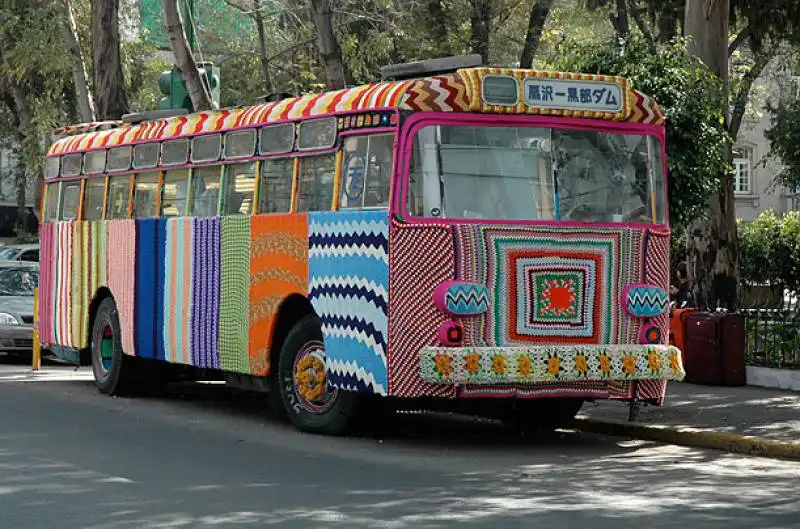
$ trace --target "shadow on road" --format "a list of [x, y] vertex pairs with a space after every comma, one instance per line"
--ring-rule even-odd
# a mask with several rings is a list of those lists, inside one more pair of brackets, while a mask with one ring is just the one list
[[[523, 439], [497, 423], [432, 414], [397, 414], [377, 430], [342, 439], [302, 435], [268, 411], [265, 396], [234, 391], [219, 385], [173, 385], [160, 392], [128, 400], [99, 397], [90, 381], [65, 384], [32, 384], [30, 407], [15, 411], [31, 417], [29, 422], [14, 420], [0, 410], [5, 427], [0, 434], [0, 527], [50, 527], [92, 529], [175, 528], [416, 528], [482, 527], [635, 528], [796, 528], [800, 464], [743, 457], [679, 447], [616, 441], [569, 432]], [[49, 401], [53, 409], [33, 417]]]

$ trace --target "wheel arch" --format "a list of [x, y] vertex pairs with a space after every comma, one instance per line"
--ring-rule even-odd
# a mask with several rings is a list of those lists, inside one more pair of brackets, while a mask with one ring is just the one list
[[281, 348], [293, 325], [302, 318], [310, 314], [317, 315], [310, 301], [306, 296], [296, 293], [288, 296], [281, 303], [276, 313], [271, 332], [271, 337], [269, 351], [269, 370], [270, 374], [274, 373], [274, 369], [277, 364]]
[[87, 343], [87, 347], [81, 350], [80, 359], [81, 365], [91, 365], [91, 335], [98, 309], [100, 305], [105, 299], [110, 298], [114, 299], [112, 292], [108, 287], [102, 286], [95, 292], [90, 302], [88, 309]]

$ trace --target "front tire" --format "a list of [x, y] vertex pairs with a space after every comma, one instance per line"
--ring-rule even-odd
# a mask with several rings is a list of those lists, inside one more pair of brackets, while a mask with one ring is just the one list
[[116, 305], [112, 298], [106, 298], [99, 305], [94, 321], [91, 338], [91, 360], [94, 376], [95, 384], [100, 393], [108, 395], [122, 395], [130, 389], [130, 380], [133, 376], [132, 358], [125, 356], [122, 350], [119, 317]]
[[295, 323], [282, 345], [278, 362], [278, 389], [283, 406], [291, 422], [300, 430], [305, 432], [329, 435], [340, 435], [346, 432], [355, 418], [359, 402], [358, 394], [329, 387], [326, 372], [326, 359], [320, 321], [314, 314], [302, 318]]

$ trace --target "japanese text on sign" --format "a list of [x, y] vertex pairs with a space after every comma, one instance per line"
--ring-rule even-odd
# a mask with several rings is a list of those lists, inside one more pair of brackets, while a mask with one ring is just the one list
[[621, 87], [615, 83], [593, 81], [526, 79], [523, 86], [525, 103], [530, 106], [575, 110], [606, 112], [620, 112], [623, 107], [623, 96]]

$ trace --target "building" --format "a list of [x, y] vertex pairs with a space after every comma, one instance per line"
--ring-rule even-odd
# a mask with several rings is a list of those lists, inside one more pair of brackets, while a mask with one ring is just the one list
[[782, 97], [786, 96], [788, 90], [793, 90], [796, 95], [800, 95], [800, 76], [792, 76], [782, 64], [769, 66], [753, 86], [751, 100], [758, 101], [762, 104], [751, 104], [741, 126], [733, 152], [735, 205], [737, 218], [747, 221], [752, 220], [765, 211], [771, 210], [778, 214], [782, 214], [788, 211], [800, 209], [800, 197], [783, 186], [775, 185], [774, 178], [781, 170], [780, 161], [769, 156], [770, 150], [769, 142], [763, 133], [771, 127], [771, 114], [764, 108], [767, 101], [776, 102]]

